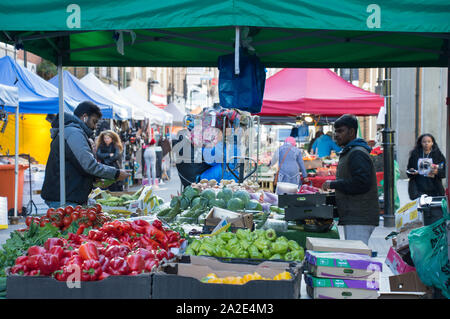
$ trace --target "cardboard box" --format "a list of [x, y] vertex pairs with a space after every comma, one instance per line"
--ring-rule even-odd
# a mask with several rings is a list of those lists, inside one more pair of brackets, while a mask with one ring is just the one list
[[419, 199], [411, 202], [405, 205], [396, 211], [395, 216], [395, 223], [397, 231], [401, 232], [408, 229], [412, 229], [424, 226], [424, 220], [423, 213], [418, 210], [419, 204]]
[[306, 289], [309, 296], [314, 299], [378, 299], [379, 282], [361, 280], [343, 279], [318, 278], [308, 274], [305, 277]]
[[372, 257], [372, 250], [365, 244], [361, 241], [357, 240], [350, 240], [330, 239], [326, 238], [306, 237], [306, 248], [307, 250], [327, 252], [338, 252], [360, 254], [364, 254]]
[[408, 236], [412, 229], [408, 229], [397, 234], [394, 243], [394, 239], [393, 242], [394, 244], [395, 242], [395, 249], [398, 251], [405, 249], [409, 247], [409, 241]]
[[412, 271], [399, 275], [389, 277], [390, 289], [391, 291], [400, 292], [424, 292], [428, 296], [432, 296], [433, 291], [431, 287], [428, 287], [422, 283], [416, 271]]
[[249, 213], [237, 213], [229, 210], [223, 209], [217, 207], [213, 207], [208, 214], [205, 219], [205, 226], [217, 226], [221, 221], [224, 217], [231, 225], [231, 227], [240, 228], [244, 228], [253, 229], [253, 214]]
[[67, 282], [58, 281], [52, 277], [42, 276], [26, 276], [8, 275], [7, 280], [7, 298], [10, 299], [150, 299], [151, 295], [151, 274], [143, 274], [134, 276], [111, 276], [100, 281], [78, 282], [80, 288], [69, 288]]
[[380, 274], [382, 271], [382, 263], [374, 260], [374, 259], [366, 255], [330, 252], [318, 252], [308, 250], [305, 255], [305, 267], [310, 274], [315, 277], [333, 279], [348, 279], [366, 281], [373, 281], [378, 283], [380, 278]]
[[394, 275], [398, 275], [413, 271], [415, 271], [415, 267], [411, 266], [406, 263], [398, 252], [392, 247], [390, 247], [385, 262], [386, 265], [390, 268]]
[[[164, 270], [164, 272], [158, 272], [153, 275], [152, 284], [152, 299], [205, 299], [298, 299], [300, 295], [301, 272], [293, 270], [288, 263], [281, 262], [265, 261], [257, 265], [230, 263], [223, 263], [213, 258], [207, 257], [191, 256], [189, 263], [185, 263], [169, 264]], [[242, 276], [246, 274], [257, 272], [264, 277], [272, 277], [286, 270], [292, 271], [293, 279], [289, 280], [253, 280], [241, 285], [210, 283], [206, 283], [200, 280], [210, 273], [215, 273], [218, 277], [235, 276]]]

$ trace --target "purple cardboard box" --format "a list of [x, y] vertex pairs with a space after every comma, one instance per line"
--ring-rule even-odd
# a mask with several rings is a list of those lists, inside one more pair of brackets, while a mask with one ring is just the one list
[[343, 279], [321, 278], [315, 277], [309, 274], [305, 275], [305, 280], [307, 287], [307, 292], [310, 297], [314, 299], [378, 299], [379, 283], [375, 280], [363, 280]]
[[382, 263], [377, 261], [370, 257], [364, 254], [354, 254], [335, 252], [327, 252], [307, 251], [305, 255], [306, 266], [310, 274], [316, 277], [327, 278], [345, 278], [357, 280], [374, 280], [378, 281], [382, 268]]

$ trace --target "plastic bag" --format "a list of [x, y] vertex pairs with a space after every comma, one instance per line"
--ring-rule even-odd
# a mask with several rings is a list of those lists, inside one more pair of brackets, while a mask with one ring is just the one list
[[229, 109], [234, 108], [246, 111], [252, 113], [257, 113], [261, 112], [266, 77], [265, 70], [258, 57], [246, 54], [244, 49], [240, 49], [239, 56], [239, 63], [240, 71], [239, 75], [235, 75], [234, 71], [235, 57], [234, 53], [228, 55], [220, 56], [218, 60], [219, 78], [219, 98], [221, 106]]
[[447, 212], [447, 202], [443, 199], [442, 206], [444, 217], [430, 225], [411, 230], [408, 236], [410, 253], [417, 272], [421, 280], [425, 285], [435, 287], [441, 290], [445, 297], [450, 299], [450, 263], [448, 253], [447, 230], [446, 223], [450, 216]]

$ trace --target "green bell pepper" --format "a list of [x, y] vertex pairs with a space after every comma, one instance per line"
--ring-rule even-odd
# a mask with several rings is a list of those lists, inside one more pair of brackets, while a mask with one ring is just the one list
[[288, 243], [288, 247], [290, 251], [299, 250], [303, 248], [297, 243], [297, 242], [293, 240], [289, 240]]
[[271, 250], [276, 254], [284, 254], [287, 252], [288, 248], [288, 243], [286, 242], [281, 241], [277, 242], [273, 242], [271, 245]]

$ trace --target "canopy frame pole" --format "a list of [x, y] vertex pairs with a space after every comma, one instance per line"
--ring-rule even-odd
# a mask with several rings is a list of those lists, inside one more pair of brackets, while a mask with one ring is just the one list
[[[15, 167], [14, 172], [15, 176], [14, 191], [14, 219], [17, 220], [18, 211], [18, 207], [19, 175], [19, 141], [19, 105], [16, 106], [15, 115]], [[16, 44], [14, 47], [14, 60], [16, 64], [16, 58]]]
[[59, 87], [58, 85], [59, 101], [59, 154], [60, 176], [60, 205], [61, 207], [65, 206], [66, 201], [65, 174], [65, 147], [64, 124], [65, 121], [64, 116], [64, 104], [63, 81], [62, 58], [61, 53], [58, 57], [58, 66], [57, 64]]
[[19, 185], [19, 153], [19, 107], [17, 104], [15, 112], [15, 181], [14, 202], [14, 218], [17, 218], [18, 212], [18, 195], [19, 189], [18, 191]]
[[235, 70], [234, 72], [235, 76], [239, 76], [240, 72], [239, 57], [240, 38], [240, 30], [239, 26], [236, 26], [235, 31]]

